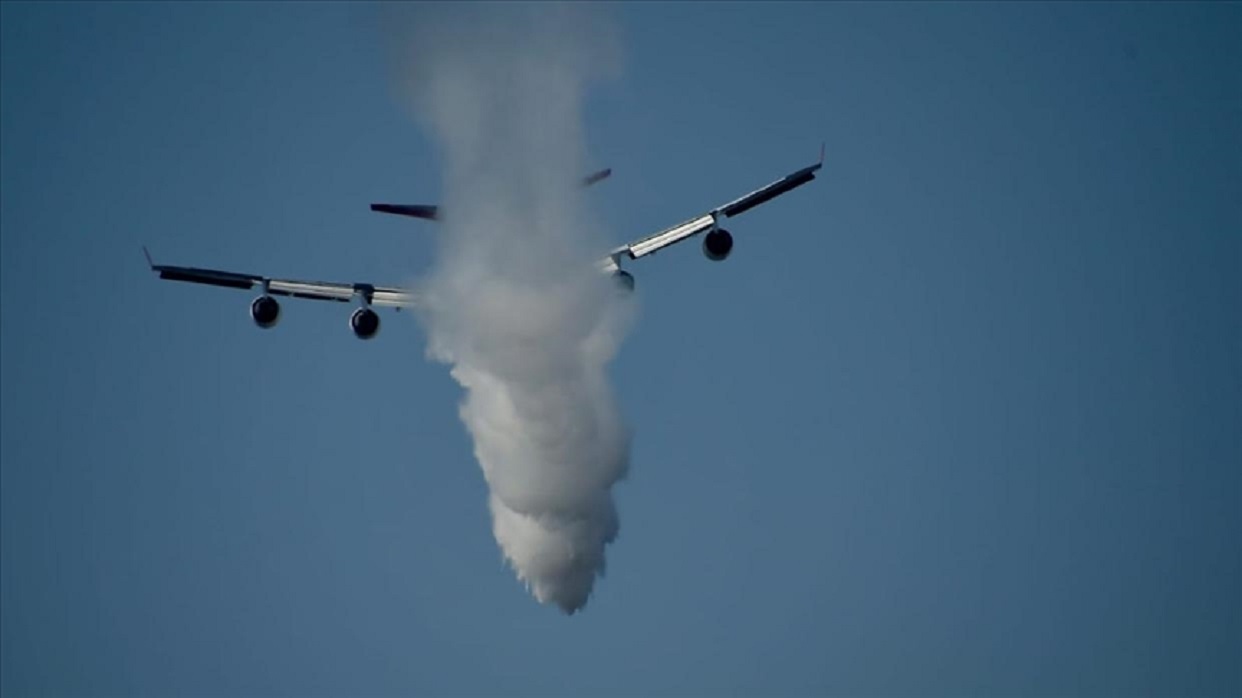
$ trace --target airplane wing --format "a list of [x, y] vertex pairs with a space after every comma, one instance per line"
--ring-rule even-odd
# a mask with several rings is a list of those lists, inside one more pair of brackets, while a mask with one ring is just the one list
[[373, 306], [402, 308], [416, 306], [416, 296], [407, 289], [363, 283], [344, 283], [280, 279], [251, 274], [203, 268], [154, 264], [144, 246], [144, 251], [151, 269], [162, 279], [190, 282], [222, 287], [249, 290], [258, 287], [267, 295], [344, 302], [360, 299]]
[[[251, 316], [260, 327], [269, 328], [276, 324], [280, 311], [274, 296], [345, 302], [357, 300], [360, 305], [350, 317], [350, 326], [360, 339], [369, 339], [378, 332], [379, 318], [369, 306], [401, 308], [411, 308], [418, 305], [419, 299], [413, 291], [403, 288], [370, 284], [293, 280], [205, 268], [155, 264], [144, 246], [149, 267], [162, 279], [246, 290], [259, 288], [262, 294], [251, 302]], [[612, 275], [631, 290], [634, 285], [633, 276], [621, 269], [622, 258], [634, 260], [709, 230], [704, 242], [704, 253], [713, 260], [724, 260], [732, 246], [732, 236], [719, 225], [721, 219], [736, 216], [813, 180], [823, 163], [823, 150], [821, 146], [820, 160], [703, 214], [615, 249], [599, 262], [599, 270]], [[371, 204], [372, 210], [435, 220], [438, 207], [421, 205]], [[612, 170], [603, 170], [584, 178], [582, 185], [587, 186], [608, 176]]]
[[[439, 219], [439, 209], [438, 205], [418, 204], [403, 204], [371, 203], [370, 211], [435, 221]], [[588, 175], [580, 180], [580, 184], [585, 187], [590, 186], [609, 177], [612, 172], [611, 168], [607, 168]]]
[[620, 270], [620, 263], [623, 258], [634, 260], [653, 253], [703, 232], [719, 228], [721, 218], [732, 218], [815, 179], [815, 173], [823, 166], [823, 147], [821, 146], [820, 158], [818, 162], [789, 174], [782, 178], [700, 215], [612, 250], [606, 258], [599, 263], [602, 270], [616, 272]]

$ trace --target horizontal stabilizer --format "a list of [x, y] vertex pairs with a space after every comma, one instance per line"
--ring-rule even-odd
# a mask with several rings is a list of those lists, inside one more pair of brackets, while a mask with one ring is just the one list
[[607, 168], [591, 174], [583, 178], [582, 183], [583, 186], [590, 186], [609, 177], [612, 172], [611, 168]]
[[370, 210], [377, 212], [400, 215], [428, 220], [438, 220], [438, 206], [431, 205], [392, 204], [378, 203], [374, 203], [370, 205]]
[[[403, 204], [372, 203], [369, 209], [375, 212], [404, 216], [428, 220], [439, 220], [440, 213], [438, 205]], [[581, 180], [581, 186], [590, 186], [607, 178], [612, 174], [612, 168], [606, 168], [588, 175]]]

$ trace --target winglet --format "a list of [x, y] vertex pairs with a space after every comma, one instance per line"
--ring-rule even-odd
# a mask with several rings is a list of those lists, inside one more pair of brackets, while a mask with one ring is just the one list
[[821, 141], [821, 146], [819, 160], [818, 164], [822, 165], [824, 160], [825, 148], [825, 143]]
[[150, 266], [153, 270], [155, 266], [152, 259], [146, 246], [144, 245], [142, 248], [147, 261]]

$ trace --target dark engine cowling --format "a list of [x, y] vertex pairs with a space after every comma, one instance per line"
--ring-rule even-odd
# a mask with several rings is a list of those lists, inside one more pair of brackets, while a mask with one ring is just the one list
[[360, 339], [369, 339], [375, 336], [379, 330], [380, 320], [378, 314], [372, 309], [364, 307], [356, 309], [350, 317], [350, 326], [356, 336]]
[[280, 305], [275, 299], [267, 295], [256, 297], [250, 306], [250, 312], [253, 319], [258, 326], [265, 329], [270, 328], [276, 325], [280, 314]]
[[710, 232], [704, 237], [702, 245], [703, 252], [706, 257], [713, 261], [724, 261], [729, 255], [733, 247], [733, 240], [731, 235], [727, 230], [721, 229], [717, 229]]

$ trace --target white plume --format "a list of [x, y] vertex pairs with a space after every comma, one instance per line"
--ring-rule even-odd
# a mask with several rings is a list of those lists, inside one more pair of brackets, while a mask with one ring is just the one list
[[427, 300], [421, 314], [429, 336], [428, 356], [451, 366], [451, 374], [466, 391], [459, 413], [474, 441], [475, 453], [489, 487], [494, 533], [505, 558], [540, 603], [555, 603], [568, 614], [582, 608], [605, 565], [604, 547], [615, 539], [620, 525], [610, 488], [627, 472], [629, 439], [605, 373], [628, 326], [629, 305], [593, 264], [607, 248], [604, 233], [587, 210], [580, 180], [591, 168], [586, 159], [582, 109], [587, 82], [615, 66], [615, 42], [596, 10], [587, 6], [462, 5], [416, 8], [403, 16], [401, 74], [418, 116], [434, 133], [446, 166], [439, 258], [422, 290]]

